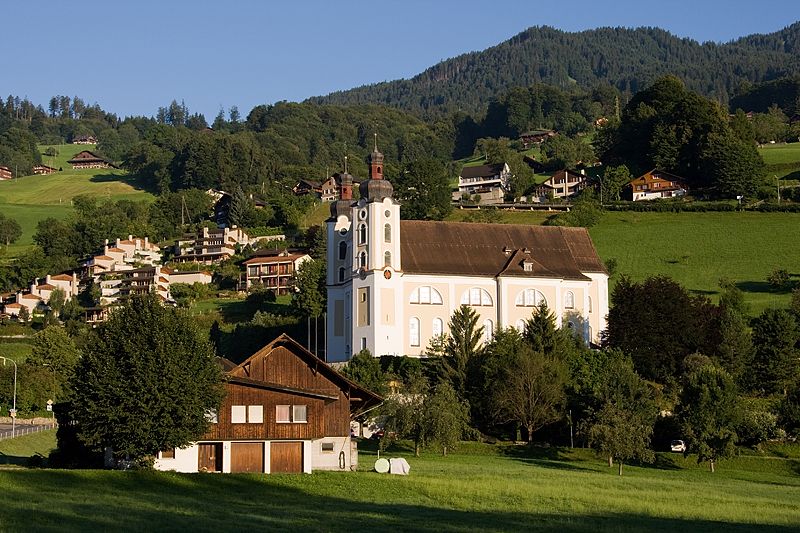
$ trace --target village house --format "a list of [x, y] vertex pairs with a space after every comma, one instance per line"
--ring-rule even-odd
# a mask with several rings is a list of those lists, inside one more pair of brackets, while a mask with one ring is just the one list
[[78, 295], [79, 289], [79, 282], [77, 274], [70, 274], [48, 275], [41, 279], [34, 280], [30, 285], [27, 290], [14, 293], [9, 297], [5, 297], [0, 307], [7, 316], [18, 316], [23, 306], [28, 310], [29, 314], [36, 312], [45, 312], [48, 308], [50, 299], [54, 291], [58, 289], [62, 290], [66, 301]]
[[338, 200], [342, 174], [336, 173], [323, 181], [318, 181], [303, 179], [299, 180], [297, 184], [293, 187], [293, 192], [297, 195], [313, 194], [323, 202], [330, 202]]
[[175, 247], [175, 255], [172, 260], [177, 263], [192, 262], [204, 264], [215, 264], [230, 258], [236, 253], [237, 249], [250, 244], [251, 240], [243, 230], [234, 225], [229, 228], [210, 229], [205, 227], [195, 236], [189, 236], [178, 241]]
[[58, 169], [43, 164], [33, 166], [33, 173], [36, 175], [48, 175], [56, 172]]
[[366, 348], [375, 356], [390, 355], [422, 356], [431, 339], [447, 334], [447, 325], [454, 311], [462, 305], [470, 306], [479, 315], [479, 325], [484, 327], [484, 341], [489, 342], [498, 328], [515, 327], [522, 330], [538, 304], [546, 303], [560, 326], [570, 327], [588, 343], [599, 344], [608, 311], [608, 274], [585, 228], [500, 224], [457, 223], [411, 220], [400, 221], [400, 204], [392, 198], [394, 188], [383, 176], [383, 155], [376, 150], [369, 156], [370, 179], [361, 184], [359, 201], [353, 201], [350, 180], [343, 179], [340, 200], [331, 205], [331, 216], [327, 222], [327, 351], [329, 361], [343, 361]]
[[681, 197], [687, 194], [687, 188], [683, 178], [659, 169], [654, 169], [633, 180], [626, 186], [626, 193], [632, 201], [642, 201], [665, 198]]
[[208, 414], [211, 426], [208, 432], [198, 441], [186, 447], [161, 451], [155, 461], [155, 469], [183, 472], [215, 472], [310, 473], [315, 470], [355, 470], [359, 464], [355, 440], [351, 440], [350, 422], [383, 402], [379, 396], [352, 382], [286, 335], [282, 335], [238, 365], [228, 360], [222, 360], [226, 376], [225, 387], [226, 393], [219, 410]]
[[551, 130], [534, 130], [532, 131], [528, 131], [520, 134], [519, 139], [522, 144], [524, 149], [528, 149], [532, 144], [540, 144], [549, 138], [557, 135], [555, 131]]
[[138, 267], [155, 265], [161, 263], [162, 257], [160, 247], [150, 242], [148, 237], [138, 238], [128, 235], [127, 239], [123, 240], [118, 238], [113, 244], [106, 239], [101, 253], [90, 258], [82, 263], [81, 272], [84, 277], [97, 276], [104, 273], [131, 270]]
[[502, 203], [506, 194], [510, 189], [511, 172], [507, 163], [491, 164], [493, 165], [466, 166], [462, 169], [459, 179], [457, 193], [454, 193], [454, 200], [458, 201], [465, 195], [471, 196], [480, 195], [480, 204], [491, 204]]
[[309, 254], [299, 251], [290, 251], [285, 249], [281, 251], [274, 250], [260, 253], [244, 262], [245, 270], [243, 277], [243, 289], [248, 290], [255, 284], [259, 284], [273, 291], [278, 295], [288, 294], [292, 286], [292, 281], [294, 274], [303, 262], [312, 259]]
[[97, 155], [90, 151], [84, 150], [73, 156], [73, 158], [67, 161], [75, 169], [112, 168], [117, 168], [113, 163], [102, 157]]
[[0, 181], [13, 179], [13, 174], [12, 169], [6, 166], [0, 166]]
[[577, 172], [566, 169], [556, 171], [549, 179], [536, 188], [534, 193], [529, 199], [529, 201], [536, 202], [546, 202], [552, 199], [559, 199], [563, 200], [575, 197], [590, 184], [584, 170]]
[[97, 138], [93, 136], [89, 135], [81, 135], [76, 137], [72, 139], [72, 144], [97, 144]]

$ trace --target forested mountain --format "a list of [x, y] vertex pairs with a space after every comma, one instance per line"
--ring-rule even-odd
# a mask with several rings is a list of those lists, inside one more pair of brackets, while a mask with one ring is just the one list
[[730, 108], [764, 113], [773, 105], [777, 105], [783, 113], [790, 117], [794, 115], [800, 115], [800, 73], [793, 76], [781, 78], [756, 85], [744, 91], [731, 100]]
[[411, 79], [374, 84], [310, 99], [320, 103], [352, 104], [377, 103], [398, 107], [420, 114], [436, 115], [459, 110], [472, 114], [481, 114], [492, 97], [515, 86], [528, 86], [540, 82], [566, 89], [577, 87], [588, 89], [608, 84], [623, 92], [632, 94], [646, 87], [664, 74], [673, 74], [684, 80], [688, 88], [725, 104], [740, 91], [742, 84], [757, 83], [800, 72], [800, 21], [777, 32], [747, 36], [725, 44], [705, 43], [678, 37], [658, 28], [603, 28], [575, 33], [564, 32], [550, 27], [533, 27], [496, 46], [481, 52], [472, 52], [441, 62]]

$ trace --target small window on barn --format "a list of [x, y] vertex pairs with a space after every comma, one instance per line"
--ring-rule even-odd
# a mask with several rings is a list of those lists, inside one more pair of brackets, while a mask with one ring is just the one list
[[207, 421], [214, 424], [218, 423], [218, 413], [216, 409], [210, 409], [205, 411], [205, 417]]
[[276, 405], [276, 423], [291, 423], [291, 413], [289, 405]]
[[246, 406], [240, 405], [235, 405], [231, 407], [231, 423], [246, 423], [246, 410], [247, 412]]
[[307, 405], [293, 405], [292, 414], [292, 421], [295, 423], [307, 423]]
[[263, 423], [263, 405], [249, 405], [248, 408], [248, 423]]
[[334, 451], [334, 443], [330, 442], [323, 442], [321, 445], [321, 451], [324, 453], [333, 453]]
[[175, 457], [175, 448], [170, 448], [172, 449], [165, 450], [161, 452], [161, 458], [164, 459], [174, 459]]

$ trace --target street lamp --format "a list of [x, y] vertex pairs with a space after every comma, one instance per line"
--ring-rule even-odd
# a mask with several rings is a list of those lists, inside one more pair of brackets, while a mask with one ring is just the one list
[[13, 396], [13, 403], [12, 408], [10, 412], [12, 420], [12, 438], [15, 437], [16, 404], [17, 380], [17, 365], [15, 361], [9, 358], [0, 355], [0, 357], [3, 361], [3, 365], [5, 366], [7, 361], [11, 361], [14, 365], [14, 373]]
[[56, 370], [54, 366], [48, 363], [43, 363], [42, 367], [43, 366], [49, 368], [53, 373], [53, 398], [47, 401], [47, 409], [51, 412], [52, 418], [52, 422], [53, 428], [55, 428], [54, 405], [54, 401], [56, 394], [56, 387], [57, 383]]

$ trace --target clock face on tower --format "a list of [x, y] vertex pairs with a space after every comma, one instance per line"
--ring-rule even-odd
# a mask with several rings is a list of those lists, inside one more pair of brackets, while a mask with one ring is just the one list
[[392, 275], [391, 271], [387, 269], [387, 270], [384, 271], [384, 276], [386, 280], [391, 279]]

